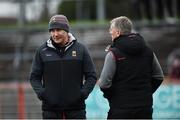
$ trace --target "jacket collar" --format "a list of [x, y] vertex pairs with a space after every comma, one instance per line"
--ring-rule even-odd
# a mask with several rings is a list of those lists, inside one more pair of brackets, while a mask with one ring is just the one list
[[[70, 47], [72, 46], [75, 41], [77, 41], [75, 37], [70, 33], [68, 33], [69, 39], [69, 43], [65, 45], [65, 51]], [[51, 39], [48, 39], [46, 42], [48, 47], [55, 49], [56, 49], [54, 45], [52, 43]]]

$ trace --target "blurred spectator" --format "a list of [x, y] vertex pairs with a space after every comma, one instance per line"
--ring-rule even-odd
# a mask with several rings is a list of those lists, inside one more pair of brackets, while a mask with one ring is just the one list
[[161, 86], [160, 87], [156, 92], [153, 97], [154, 97], [154, 101], [153, 105], [154, 109], [153, 118], [156, 119], [175, 119], [180, 118], [180, 48], [171, 53], [168, 57], [167, 66], [168, 64], [168, 76], [165, 83]]
[[168, 16], [170, 17], [174, 17], [173, 8], [173, 0], [165, 0], [165, 4], [167, 11]]
[[176, 50], [171, 53], [168, 58], [168, 71], [169, 77], [172, 81], [179, 82], [180, 84], [180, 48]]
[[180, 18], [180, 0], [176, 0], [177, 13], [178, 18]]
[[167, 22], [171, 23], [175, 21], [174, 16], [175, 18], [175, 12], [173, 10], [173, 2], [175, 1], [171, 0], [156, 0], [156, 15], [158, 19], [162, 20], [166, 20]]
[[[131, 0], [132, 5], [133, 9], [133, 14], [132, 12], [134, 19], [138, 20], [142, 20], [144, 16], [145, 17], [146, 19], [151, 20], [152, 20], [152, 11], [151, 0]], [[143, 17], [143, 13], [144, 15]], [[146, 12], [143, 12], [144, 11]]]
[[156, 14], [158, 18], [159, 19], [163, 19], [164, 17], [164, 11], [163, 8], [164, 10], [163, 5], [163, 1], [161, 0], [156, 0]]

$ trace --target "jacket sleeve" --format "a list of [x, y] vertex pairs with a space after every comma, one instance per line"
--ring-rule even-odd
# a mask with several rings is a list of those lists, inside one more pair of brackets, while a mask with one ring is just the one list
[[102, 95], [106, 98], [109, 99], [112, 93], [111, 92], [112, 79], [115, 73], [116, 68], [116, 64], [114, 56], [112, 52], [108, 52], [105, 58], [104, 65], [100, 76], [99, 83], [98, 81], [101, 90], [104, 94]]
[[164, 78], [163, 72], [161, 67], [155, 54], [153, 52], [154, 57], [153, 58], [153, 66], [152, 77], [151, 81], [152, 89], [153, 94], [158, 88], [161, 84]]
[[83, 62], [83, 69], [84, 79], [84, 83], [82, 89], [82, 98], [85, 99], [86, 99], [93, 89], [96, 83], [97, 79], [97, 77], [95, 69], [94, 64], [90, 55], [87, 48], [84, 46]]
[[116, 67], [116, 62], [113, 54], [110, 50], [110, 52], [108, 52], [105, 58], [104, 64], [99, 80], [99, 84], [100, 88], [109, 88], [112, 84], [112, 79], [115, 73]]
[[37, 50], [33, 59], [32, 66], [31, 65], [31, 70], [29, 80], [32, 87], [35, 92], [40, 100], [42, 100], [42, 95], [43, 97], [42, 93], [43, 95], [44, 89], [42, 83], [42, 71], [43, 67], [42, 69], [43, 66], [39, 51], [40, 50]]

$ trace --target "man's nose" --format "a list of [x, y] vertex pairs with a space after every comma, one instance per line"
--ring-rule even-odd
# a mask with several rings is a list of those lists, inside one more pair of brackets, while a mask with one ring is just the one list
[[58, 31], [55, 30], [54, 33], [54, 35], [58, 35]]

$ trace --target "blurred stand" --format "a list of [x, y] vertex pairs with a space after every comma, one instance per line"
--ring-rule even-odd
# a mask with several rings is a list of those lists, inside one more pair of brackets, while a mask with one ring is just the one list
[[41, 119], [41, 110], [40, 101], [38, 101], [36, 96], [30, 85], [27, 83], [21, 83], [20, 88], [18, 83], [10, 82], [12, 83], [1, 83], [0, 86], [0, 119]]
[[179, 5], [180, 1], [178, 0], [130, 0], [133, 9], [132, 13], [132, 17], [133, 17], [135, 21], [143, 20], [143, 23], [146, 24], [155, 24], [163, 22], [164, 23], [173, 24], [177, 22], [179, 20], [177, 20], [180, 16], [179, 17], [180, 12], [180, 8]]

